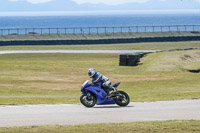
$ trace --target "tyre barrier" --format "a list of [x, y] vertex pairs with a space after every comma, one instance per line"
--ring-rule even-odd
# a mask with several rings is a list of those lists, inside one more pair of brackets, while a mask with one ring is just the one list
[[200, 48], [186, 48], [182, 49], [176, 49], [164, 50], [158, 52], [170, 52], [177, 51], [190, 50], [195, 50], [200, 49]]
[[122, 66], [137, 66], [139, 64], [140, 60], [140, 58], [144, 57], [145, 55], [151, 53], [149, 52], [139, 52], [141, 53], [127, 54], [120, 54], [119, 57], [119, 65]]
[[20, 40], [4, 41], [0, 41], [0, 46], [20, 45], [79, 45], [96, 44], [108, 44], [125, 43], [131, 43], [148, 42], [164, 42], [181, 41], [195, 41], [200, 40], [200, 36], [173, 36], [171, 37], [150, 37], [132, 38], [124, 38], [106, 39], [93, 39], [95, 40], [90, 39], [72, 40]]

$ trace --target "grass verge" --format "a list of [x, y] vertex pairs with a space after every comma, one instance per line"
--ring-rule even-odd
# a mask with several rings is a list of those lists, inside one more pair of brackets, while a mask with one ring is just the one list
[[175, 133], [173, 132], [180, 133], [199, 133], [200, 131], [200, 121], [195, 121], [191, 120], [189, 121], [162, 121], [146, 122], [142, 122], [122, 123], [114, 123], [106, 124], [108, 123], [102, 124], [91, 124], [70, 126], [63, 126], [59, 125], [55, 126], [42, 126], [22, 127], [0, 128], [0, 133], [80, 133], [84, 132], [93, 133], [102, 133], [100, 132], [109, 133], [125, 133], [123, 132], [130, 133], [136, 132], [138, 133], [142, 133], [146, 132], [151, 133], [159, 132], [166, 133]]

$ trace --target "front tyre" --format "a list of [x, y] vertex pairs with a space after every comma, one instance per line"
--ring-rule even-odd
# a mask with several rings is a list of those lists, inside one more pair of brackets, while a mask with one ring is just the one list
[[93, 107], [96, 103], [96, 99], [94, 95], [92, 93], [90, 97], [89, 98], [86, 94], [82, 94], [80, 97], [80, 100], [83, 105], [87, 107]]
[[129, 104], [130, 100], [130, 99], [127, 93], [123, 91], [116, 91], [118, 92], [120, 96], [117, 96], [115, 99], [116, 104], [120, 106], [127, 106]]

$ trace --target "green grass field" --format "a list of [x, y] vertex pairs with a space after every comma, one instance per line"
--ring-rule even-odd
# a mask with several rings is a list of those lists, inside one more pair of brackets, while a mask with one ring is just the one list
[[87, 72], [88, 68], [94, 67], [94, 68], [108, 77], [113, 83], [121, 81], [119, 88], [125, 91], [130, 95], [131, 101], [151, 101], [164, 100], [187, 99], [193, 99], [200, 98], [200, 77], [199, 73], [190, 73], [188, 70], [200, 68], [200, 50], [193, 50], [189, 51], [182, 51], [150, 54], [141, 60], [143, 64], [136, 67], [131, 67], [119, 66], [119, 54], [16, 54], [0, 55], [0, 104], [43, 104], [66, 103], [79, 103], [80, 89], [83, 82], [89, 79]]
[[96, 124], [79, 125], [71, 126], [63, 126], [59, 125], [55, 126], [43, 126], [37, 127], [39, 126], [25, 127], [20, 127], [4, 128], [0, 128], [0, 133], [81, 133], [85, 132], [92, 133], [131, 133], [135, 132], [140, 133], [147, 133], [145, 132], [152, 133], [162, 133], [199, 133], [200, 131], [200, 121], [194, 121], [190, 120], [192, 121], [174, 121], [146, 122], [142, 122], [124, 123]]
[[[141, 64], [136, 67], [131, 67], [119, 66], [119, 54], [14, 54], [0, 55], [0, 105], [27, 104], [42, 104], [73, 103], [79, 103], [80, 89], [81, 86], [84, 81], [89, 79], [87, 72], [89, 68], [93, 67], [111, 79], [112, 83], [121, 82], [119, 88], [125, 91], [130, 95], [131, 101], [151, 101], [166, 100], [189, 99], [200, 99], [200, 73], [192, 73], [187, 70], [200, 69], [200, 50], [190, 50], [188, 51], [182, 51], [150, 54], [147, 56], [141, 59]], [[184, 133], [193, 132], [191, 133], [196, 133], [200, 132], [200, 121], [161, 121], [157, 122], [141, 122], [125, 123], [95, 124], [68, 126], [63, 126], [59, 125], [55, 126], [48, 126], [16, 127], [0, 128], [0, 133], [72, 133], [87, 132], [94, 133], [99, 132], [120, 133], [125, 132], [129, 133], [136, 132], [143, 133], [143, 132]], [[180, 48], [193, 48], [200, 47], [200, 41], [195, 41], [193, 42], [175, 42], [153, 43], [118, 44], [108, 45], [96, 45], [46, 46], [10, 46], [0, 47], [0, 50], [61, 50], [65, 49], [76, 50], [86, 50], [109, 49], [113, 50], [117, 49], [121, 50], [140, 49], [153, 49], [162, 50]]]

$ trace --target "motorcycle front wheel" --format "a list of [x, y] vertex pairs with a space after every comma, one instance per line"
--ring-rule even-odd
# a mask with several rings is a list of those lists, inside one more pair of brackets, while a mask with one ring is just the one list
[[[127, 106], [129, 104], [130, 101], [130, 99], [127, 93], [123, 91], [118, 91], [118, 93], [120, 93], [122, 96], [118, 96], [115, 99], [116, 104], [120, 106]], [[123, 96], [123, 97], [122, 97]]]
[[96, 99], [94, 95], [92, 93], [90, 97], [89, 98], [86, 94], [82, 94], [80, 97], [80, 100], [83, 105], [87, 107], [93, 107], [96, 103]]

